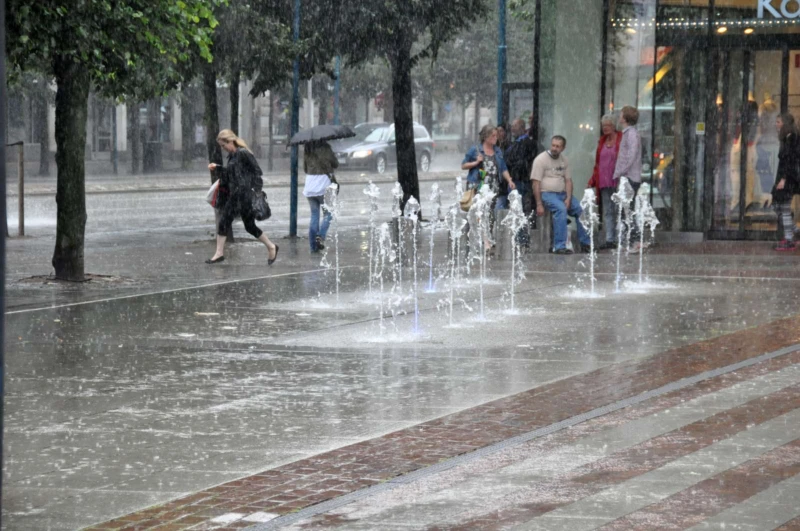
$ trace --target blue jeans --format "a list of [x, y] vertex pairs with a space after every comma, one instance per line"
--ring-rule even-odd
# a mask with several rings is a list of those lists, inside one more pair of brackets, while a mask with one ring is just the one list
[[327, 234], [331, 219], [331, 214], [327, 211], [324, 216], [320, 227], [320, 210], [324, 202], [324, 196], [307, 197], [310, 208], [311, 214], [309, 230], [309, 239], [311, 252], [318, 251], [316, 240], [317, 235], [324, 240]]
[[[573, 216], [577, 220], [582, 213], [582, 209], [577, 199], [573, 196], [568, 209], [565, 203], [566, 192], [542, 192], [542, 198], [543, 206], [552, 213], [553, 217], [554, 250], [565, 249], [566, 245], [568, 231], [567, 228], [567, 215]], [[590, 240], [588, 235], [580, 222], [576, 222], [577, 231], [581, 244], [586, 245], [590, 245]]]
[[496, 198], [496, 202], [495, 209], [497, 211], [507, 209], [509, 208], [509, 200], [507, 195], [501, 195]]

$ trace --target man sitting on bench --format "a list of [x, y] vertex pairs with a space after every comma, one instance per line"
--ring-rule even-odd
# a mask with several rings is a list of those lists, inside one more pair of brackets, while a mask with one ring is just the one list
[[[544, 215], [546, 207], [552, 214], [553, 250], [554, 254], [573, 254], [567, 247], [567, 216], [573, 216], [577, 221], [582, 212], [579, 202], [573, 195], [573, 183], [571, 177], [568, 160], [562, 153], [566, 147], [566, 140], [563, 136], [557, 135], [551, 138], [550, 149], [538, 155], [534, 161], [530, 177], [533, 185], [534, 196], [536, 200], [536, 214], [539, 218]], [[582, 252], [586, 253], [590, 252], [590, 238], [579, 221], [576, 225]]]

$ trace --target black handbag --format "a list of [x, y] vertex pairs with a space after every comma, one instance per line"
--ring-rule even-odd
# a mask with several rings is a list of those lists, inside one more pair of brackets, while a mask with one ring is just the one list
[[255, 219], [258, 221], [263, 221], [269, 219], [271, 216], [271, 210], [267, 200], [266, 192], [262, 191], [254, 191], [252, 199], [251, 209]]

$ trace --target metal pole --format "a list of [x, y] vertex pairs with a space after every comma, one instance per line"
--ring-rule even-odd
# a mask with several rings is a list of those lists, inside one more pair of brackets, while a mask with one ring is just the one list
[[117, 108], [115, 104], [112, 108], [112, 152], [113, 172], [114, 176], [118, 174], [118, 147], [117, 124]]
[[19, 148], [18, 153], [18, 228], [19, 236], [24, 236], [24, 171], [25, 173], [24, 164], [24, 145], [23, 141], [18, 143]]
[[[298, 148], [296, 145], [291, 147], [290, 208], [290, 227], [289, 236], [293, 238], [297, 236], [298, 185]], [[298, 132], [299, 126], [299, 57], [295, 57], [293, 64], [291, 124], [290, 138]], [[294, 12], [293, 35], [293, 42], [299, 41], [300, 25], [300, 0], [295, 0]]]
[[532, 129], [531, 134], [535, 142], [538, 150], [540, 138], [540, 113], [539, 109], [541, 84], [540, 72], [541, 66], [541, 56], [540, 52], [541, 38], [542, 4], [541, 0], [536, 0], [534, 19], [534, 61], [533, 84], [533, 118], [531, 126]]
[[334, 100], [334, 125], [340, 125], [340, 87], [341, 65], [341, 57], [337, 55], [335, 63], [335, 71]]
[[498, 16], [499, 14], [498, 29], [499, 36], [498, 45], [498, 69], [497, 92], [497, 125], [503, 125], [503, 87], [506, 77], [506, 0], [498, 0]]
[[[6, 153], [5, 144], [7, 140], [6, 130], [7, 124], [7, 113], [6, 82], [1, 82], [0, 87], [0, 124], [4, 124], [0, 133], [0, 162], [0, 196], [6, 198]], [[4, 411], [4, 377], [5, 373], [4, 354], [5, 320], [0, 318], [0, 470], [3, 469], [2, 449], [3, 445]], [[0, 0], [0, 46], [3, 50], [0, 54], [0, 79], [6, 80], [6, 47], [5, 0]], [[0, 237], [0, 278], [5, 279], [5, 235]], [[0, 217], [5, 225], [7, 218], [6, 203], [4, 199], [0, 204]], [[0, 308], [5, 308], [5, 282], [0, 284]], [[0, 505], [2, 505], [2, 474], [0, 474]]]

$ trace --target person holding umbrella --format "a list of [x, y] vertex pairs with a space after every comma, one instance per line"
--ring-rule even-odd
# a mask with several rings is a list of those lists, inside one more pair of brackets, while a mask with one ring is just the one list
[[300, 132], [293, 136], [290, 141], [290, 145], [304, 144], [304, 169], [306, 176], [303, 194], [307, 199], [310, 207], [309, 242], [311, 254], [324, 249], [324, 243], [332, 216], [329, 212], [325, 212], [321, 219], [320, 210], [324, 204], [324, 197], [326, 189], [335, 181], [333, 174], [338, 165], [338, 161], [330, 145], [327, 141], [337, 139], [357, 136], [349, 127], [326, 124], [322, 124]]
[[222, 211], [219, 222], [216, 247], [216, 251], [211, 259], [206, 260], [206, 264], [215, 264], [224, 261], [224, 247], [228, 228], [236, 217], [241, 217], [247, 231], [266, 246], [268, 250], [268, 265], [272, 265], [277, 258], [279, 246], [275, 244], [257, 227], [252, 209], [253, 194], [261, 191], [263, 187], [262, 172], [254, 156], [242, 139], [229, 129], [225, 129], [218, 134], [217, 141], [221, 148], [228, 153], [228, 166], [223, 167], [214, 163], [208, 165], [209, 171], [220, 171], [219, 200], [222, 204], [217, 207]]
[[320, 224], [320, 211], [324, 203], [325, 190], [332, 184], [331, 178], [338, 165], [338, 161], [329, 143], [324, 141], [305, 142], [304, 149], [304, 170], [306, 176], [303, 194], [307, 199], [310, 207], [309, 241], [311, 254], [324, 249], [324, 243], [331, 220], [331, 213], [325, 211]]

